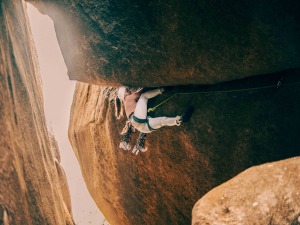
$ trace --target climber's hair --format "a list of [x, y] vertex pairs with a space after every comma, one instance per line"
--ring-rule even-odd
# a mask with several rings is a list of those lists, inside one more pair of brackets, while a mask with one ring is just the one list
[[116, 96], [115, 99], [115, 116], [117, 119], [118, 120], [122, 118], [123, 116], [124, 118], [124, 109], [123, 104], [122, 104], [120, 99]]

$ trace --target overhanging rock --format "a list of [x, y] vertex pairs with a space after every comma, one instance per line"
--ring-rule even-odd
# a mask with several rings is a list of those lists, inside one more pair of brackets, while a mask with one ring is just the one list
[[157, 0], [143, 1], [136, 0], [126, 1], [121, 0], [113, 1], [88, 1], [66, 0], [30, 1], [53, 19], [61, 49], [67, 66], [70, 79], [101, 85], [162, 86], [185, 84], [211, 84], [241, 78], [248, 76], [273, 72], [300, 67], [300, 2], [291, 0], [270, 2], [265, 0], [243, 1], [213, 1], [207, 0], [197, 1], [191, 0], [161, 1]]

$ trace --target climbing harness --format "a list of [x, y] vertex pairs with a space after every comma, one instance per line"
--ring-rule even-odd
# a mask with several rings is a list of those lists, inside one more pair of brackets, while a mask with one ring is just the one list
[[234, 89], [221, 91], [208, 91], [190, 92], [179, 92], [174, 94], [166, 99], [155, 106], [151, 108], [148, 109], [148, 112], [152, 112], [154, 111], [160, 106], [167, 102], [173, 98], [178, 95], [188, 95], [205, 94], [209, 94], [222, 93], [241, 92], [253, 90], [258, 90], [263, 89], [274, 88], [274, 87], [278, 88], [281, 86], [286, 86], [294, 84], [300, 84], [300, 82], [288, 83], [284, 84], [282, 83], [283, 77], [283, 75], [276, 85], [270, 85], [266, 86], [249, 88], [238, 89]]
[[150, 131], [154, 131], [157, 130], [152, 127], [151, 126], [149, 123], [149, 119], [148, 118], [144, 119], [140, 119], [138, 118], [134, 115], [132, 115], [132, 118], [135, 122], [143, 124], [144, 123], [146, 123], [148, 127], [148, 128]]

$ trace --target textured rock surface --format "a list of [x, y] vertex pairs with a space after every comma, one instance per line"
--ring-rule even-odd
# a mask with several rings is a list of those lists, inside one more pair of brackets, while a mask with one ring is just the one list
[[[112, 225], [169, 224], [191, 224], [191, 210], [196, 201], [211, 189], [251, 166], [299, 155], [300, 144], [297, 140], [300, 132], [300, 119], [299, 85], [284, 86], [278, 89], [274, 88], [251, 91], [177, 96], [157, 109], [153, 115], [165, 115], [172, 116], [182, 113], [188, 105], [195, 106], [195, 111], [190, 122], [180, 127], [174, 127], [164, 128], [149, 135], [147, 139], [148, 152], [136, 156], [131, 153], [119, 149], [120, 132], [124, 125], [126, 119], [116, 120], [115, 116], [114, 89], [78, 83], [76, 89], [72, 108], [69, 131], [69, 137], [80, 164], [85, 181], [92, 196], [101, 210]], [[155, 105], [173, 94], [174, 90], [150, 101], [150, 106]], [[250, 83], [248, 79], [240, 82], [226, 84], [232, 88]], [[200, 87], [189, 87], [179, 87], [183, 91], [198, 91]], [[210, 90], [223, 88], [225, 84], [207, 88]], [[132, 145], [135, 141], [137, 135], [133, 137]], [[256, 85], [264, 82], [260, 79]], [[296, 77], [300, 75], [298, 70]]]
[[296, 225], [300, 224], [300, 189], [300, 157], [298, 157], [278, 162], [270, 163], [255, 167], [249, 169], [223, 184], [214, 189], [207, 194], [196, 203], [193, 209], [193, 225], [212, 224], [224, 225], [231, 224], [251, 225], [256, 224], [289, 225]]
[[5, 0], [0, 2], [0, 117], [0, 224], [9, 225], [32, 224], [39, 225], [43, 224], [56, 225], [72, 225], [71, 206], [66, 178], [62, 168], [59, 163], [60, 159], [59, 152], [53, 136], [49, 136], [44, 115], [40, 75], [38, 70], [35, 52], [31, 40], [31, 33], [27, 26], [28, 22], [22, 1], [13, 1]]
[[135, 0], [98, 1], [58, 0], [27, 0], [33, 3], [43, 12], [49, 15], [54, 21], [58, 39], [69, 73], [70, 78], [89, 83], [112, 86], [122, 84], [134, 86], [164, 86], [190, 84], [205, 84], [231, 80], [253, 75], [275, 72], [300, 66], [300, 2], [293, 0], [276, 0], [271, 2], [265, 0], [243, 1], [179, 0], [166, 1], [154, 0], [145, 1]]

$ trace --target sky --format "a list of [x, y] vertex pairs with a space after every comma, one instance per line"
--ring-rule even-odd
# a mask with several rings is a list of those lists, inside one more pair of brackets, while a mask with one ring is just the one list
[[70, 81], [67, 74], [67, 69], [62, 56], [57, 40], [54, 28], [53, 21], [47, 16], [40, 14], [36, 8], [27, 3], [27, 9], [34, 41], [37, 52], [42, 79], [43, 84], [44, 104], [46, 118], [49, 128], [53, 130], [55, 136], [58, 142], [61, 155], [61, 163], [66, 173], [69, 185], [71, 196], [73, 215], [74, 220], [77, 225], [102, 225], [104, 221], [103, 216], [92, 199], [87, 189], [82, 177], [78, 162], [68, 139], [68, 128], [70, 112], [75, 85], [75, 81]]

